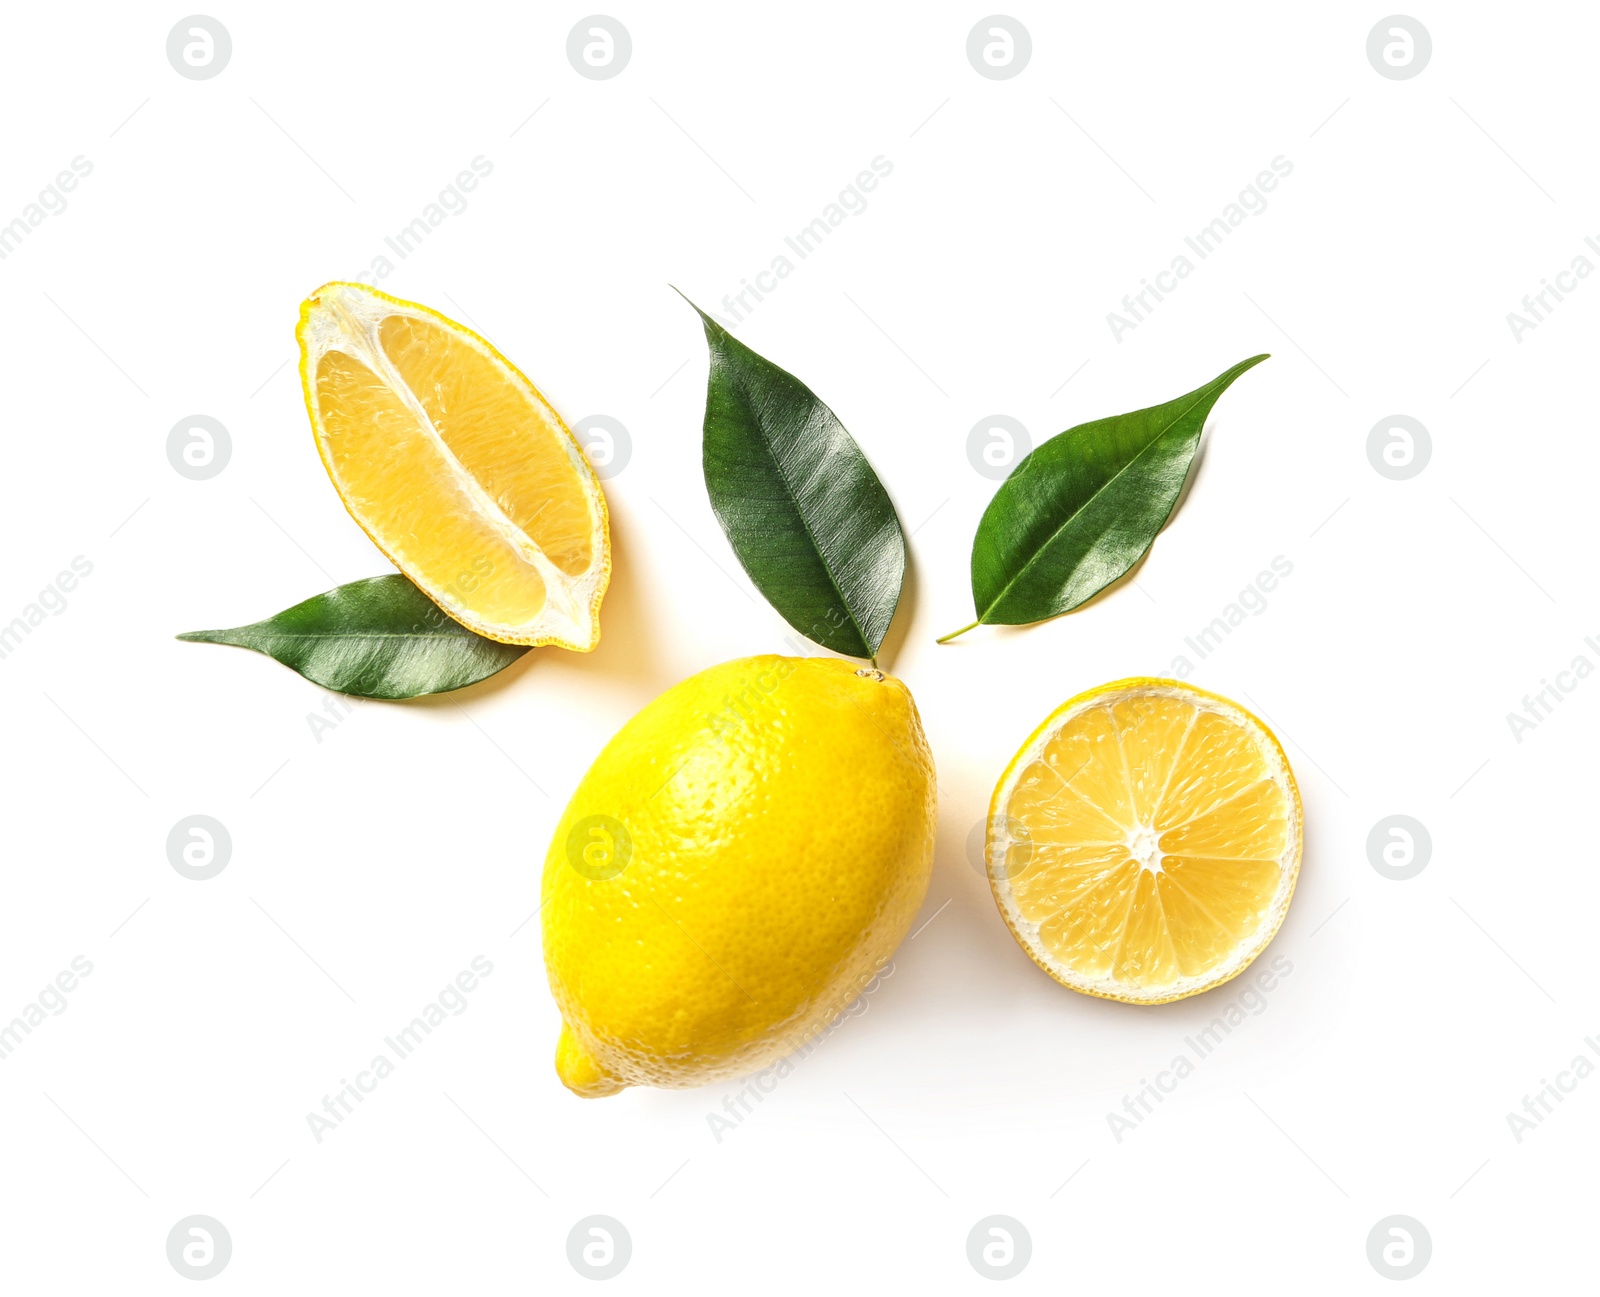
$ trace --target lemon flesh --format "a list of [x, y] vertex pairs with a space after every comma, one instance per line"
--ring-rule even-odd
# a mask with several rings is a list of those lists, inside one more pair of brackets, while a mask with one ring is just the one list
[[1132, 678], [1099, 687], [1062, 704], [1029, 738], [1002, 776], [991, 805], [986, 852], [990, 884], [1001, 912], [1022, 948], [1053, 978], [1082, 993], [1131, 1002], [1159, 1003], [1198, 993], [1237, 975], [1265, 948], [1284, 918], [1298, 875], [1302, 846], [1302, 813], [1297, 785], [1284, 752], [1268, 728], [1236, 703], [1176, 681]]
[[355, 284], [331, 283], [304, 302], [297, 331], [306, 404], [324, 466], [350, 513], [386, 555], [452, 617], [490, 639], [589, 650], [598, 642], [598, 608], [610, 574], [608, 514], [598, 479], [570, 431], [531, 383], [480, 336], [431, 310]]
[[595, 760], [557, 825], [544, 866], [541, 913], [548, 978], [564, 1024], [555, 1062], [561, 1081], [580, 1096], [600, 1096], [630, 1085], [687, 1087], [759, 1069], [794, 1051], [852, 1004], [905, 935], [925, 896], [933, 853], [937, 801], [933, 763], [913, 700], [900, 681], [835, 659], [764, 656], [731, 661], [685, 680], [650, 703], [623, 727]]

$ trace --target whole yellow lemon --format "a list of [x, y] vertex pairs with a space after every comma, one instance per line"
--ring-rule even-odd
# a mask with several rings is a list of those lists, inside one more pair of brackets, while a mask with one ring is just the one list
[[932, 757], [911, 694], [899, 680], [843, 660], [766, 656], [731, 661], [692, 676], [653, 700], [619, 731], [587, 772], [558, 824], [545, 862], [542, 889], [544, 951], [550, 984], [563, 1021], [555, 1062], [562, 1083], [585, 1098], [611, 1094], [629, 1085], [688, 1087], [758, 1069], [792, 1052], [846, 1009], [902, 940], [927, 891], [935, 836], [936, 790]]

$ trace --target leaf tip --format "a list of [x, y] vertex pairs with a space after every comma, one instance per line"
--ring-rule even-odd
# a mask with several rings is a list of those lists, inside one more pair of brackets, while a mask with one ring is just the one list
[[1259, 364], [1271, 358], [1270, 353], [1261, 353], [1242, 360], [1221, 373], [1206, 388], [1215, 388], [1217, 394], [1212, 399], [1213, 401], [1235, 381], [1245, 373]]
[[713, 336], [713, 332], [726, 334], [726, 330], [709, 314], [701, 308], [675, 285], [668, 284], [700, 317], [708, 336]]
[[223, 629], [211, 629], [185, 632], [174, 635], [177, 641], [216, 644], [228, 646], [241, 646], [235, 637], [236, 632]]

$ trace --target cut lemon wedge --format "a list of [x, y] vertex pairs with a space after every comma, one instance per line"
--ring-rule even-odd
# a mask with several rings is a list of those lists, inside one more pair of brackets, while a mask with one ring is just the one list
[[482, 635], [501, 642], [591, 650], [599, 640], [598, 610], [611, 570], [607, 506], [593, 469], [571, 432], [535, 387], [484, 338], [438, 313], [355, 283], [329, 283], [304, 302], [297, 331], [306, 404], [322, 461], [348, 511], [384, 553], [450, 616]]
[[1284, 752], [1269, 728], [1235, 703], [1173, 680], [1128, 679], [1101, 686], [1064, 703], [1032, 734], [1004, 772], [991, 804], [986, 841], [987, 872], [1000, 912], [1025, 952], [1049, 975], [1075, 991], [1128, 1003], [1163, 1003], [1207, 990], [1239, 974], [1268, 945], [1285, 916], [1298, 875], [1302, 849], [1302, 814], [1298, 788]]

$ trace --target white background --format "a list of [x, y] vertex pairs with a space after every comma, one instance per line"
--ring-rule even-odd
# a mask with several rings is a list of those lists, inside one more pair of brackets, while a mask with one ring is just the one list
[[[164, 1255], [168, 1230], [192, 1212], [216, 1217], [234, 1240], [217, 1291], [589, 1292], [565, 1256], [568, 1230], [595, 1212], [625, 1223], [634, 1251], [616, 1291], [985, 1290], [965, 1255], [972, 1224], [998, 1212], [1024, 1223], [1034, 1248], [1018, 1290], [1380, 1291], [1366, 1235], [1394, 1212], [1423, 1221], [1434, 1243], [1418, 1292], [1545, 1286], [1587, 1270], [1600, 1079], [1588, 1079], [1519, 1144], [1505, 1118], [1600, 1030], [1594, 981], [1593, 729], [1600, 679], [1592, 676], [1519, 744], [1505, 718], [1600, 632], [1592, 577], [1597, 282], [1590, 279], [1518, 343], [1505, 317], [1600, 234], [1592, 136], [1600, 14], [1576, 5], [1431, 6], [1432, 63], [1414, 80], [1385, 80], [1366, 60], [1371, 5], [1018, 5], [1033, 59], [1013, 80], [983, 79], [965, 58], [974, 5], [620, 5], [633, 59], [615, 80], [582, 79], [564, 53], [582, 7], [287, 3], [212, 9], [234, 41], [221, 76], [188, 81], [164, 57], [172, 6], [12, 7], [0, 51], [4, 221], [82, 154], [94, 170], [0, 265], [7, 443], [0, 623], [20, 613], [79, 554], [94, 570], [0, 665], [8, 813], [0, 1021], [20, 1012], [78, 954], [94, 971], [0, 1066], [0, 1280], [11, 1293], [188, 1292]], [[703, 666], [781, 646], [788, 629], [747, 583], [708, 508], [698, 462], [706, 347], [674, 284], [714, 310], [880, 154], [894, 172], [736, 331], [828, 400], [872, 459], [912, 536], [912, 569], [884, 663], [914, 689], [939, 763], [941, 827], [925, 922], [874, 996], [719, 1143], [706, 1119], [736, 1086], [578, 1101], [558, 1085], [535, 908], [547, 834], [594, 753], [651, 696]], [[175, 631], [250, 622], [337, 583], [389, 570], [335, 498], [313, 451], [292, 362], [297, 304], [324, 280], [352, 278], [477, 155], [493, 173], [381, 286], [472, 323], [528, 373], [570, 421], [604, 412], [628, 427], [633, 458], [608, 484], [617, 566], [593, 655], [536, 650], [498, 678], [448, 698], [358, 707], [318, 741], [308, 721], [331, 696], [262, 656], [173, 641]], [[966, 849], [999, 771], [1034, 724], [1069, 695], [1114, 677], [1159, 672], [1279, 554], [1294, 572], [1190, 677], [1268, 717], [1293, 759], [1307, 806], [1305, 869], [1274, 954], [1294, 971], [1161, 1107], [1118, 1143], [1106, 1119], [1237, 994], [1237, 985], [1157, 1010], [1089, 1000], [1048, 981], [1013, 944]], [[1043, 438], [1081, 421], [1170, 398], [1259, 350], [1275, 353], [1220, 400], [1195, 487], [1135, 580], [1069, 618], [933, 644], [970, 617], [969, 541], [994, 486], [967, 462], [968, 430], [1002, 412]], [[319, 1145], [305, 1117], [479, 954], [495, 969], [447, 1024]], [[1105, 317], [1281, 154], [1294, 172], [1142, 325], [1116, 341]], [[169, 828], [198, 812], [229, 827], [233, 859], [211, 882], [181, 878], [164, 853]], [[198, 412], [228, 427], [233, 457], [211, 481], [186, 481], [166, 461], [168, 429]], [[1432, 461], [1408, 482], [1379, 476], [1364, 449], [1373, 424], [1402, 412], [1430, 429]], [[1398, 812], [1432, 831], [1429, 867], [1397, 883], [1368, 864], [1368, 830]]]

